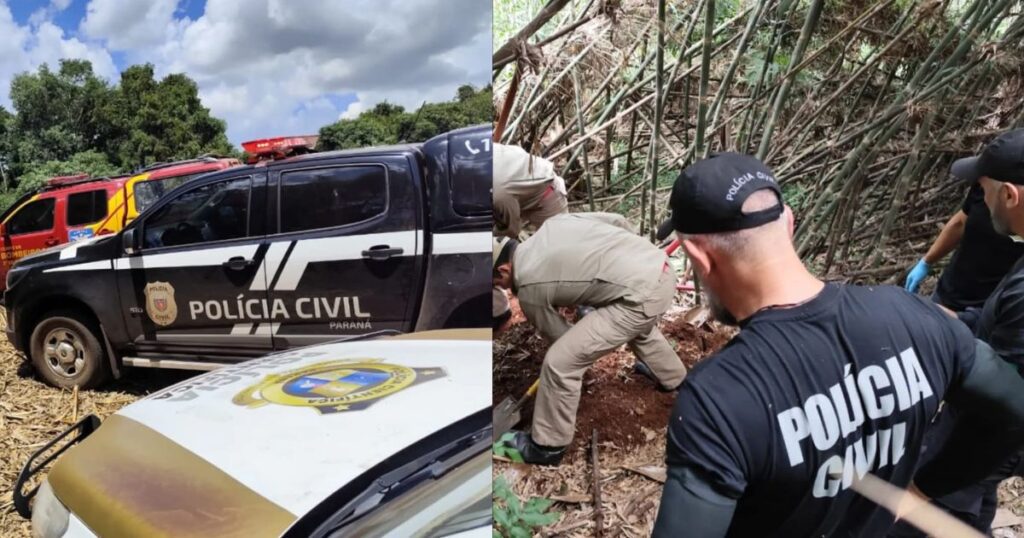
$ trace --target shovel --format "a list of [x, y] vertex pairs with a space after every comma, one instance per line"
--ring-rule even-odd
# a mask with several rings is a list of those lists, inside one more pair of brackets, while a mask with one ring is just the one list
[[523, 406], [536, 392], [539, 386], [539, 377], [518, 401], [514, 401], [508, 397], [498, 404], [495, 408], [492, 415], [493, 437], [495, 441], [503, 434], [511, 429], [518, 423], [521, 417], [520, 411]]

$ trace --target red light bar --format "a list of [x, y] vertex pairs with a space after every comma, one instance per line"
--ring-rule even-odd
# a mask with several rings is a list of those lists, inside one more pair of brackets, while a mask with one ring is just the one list
[[313, 150], [318, 140], [319, 135], [307, 135], [305, 136], [279, 137], [254, 140], [242, 143], [243, 149], [251, 155], [259, 157], [282, 157], [291, 153], [296, 149]]
[[82, 182], [90, 177], [88, 174], [81, 173], [76, 175], [60, 176], [51, 178], [46, 181], [47, 186], [57, 186], [73, 184]]

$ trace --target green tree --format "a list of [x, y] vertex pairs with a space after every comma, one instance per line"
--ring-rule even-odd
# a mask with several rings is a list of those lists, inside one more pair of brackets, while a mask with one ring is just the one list
[[13, 138], [11, 133], [14, 127], [15, 116], [2, 106], [0, 106], [0, 187], [4, 191], [8, 190], [12, 180], [11, 172], [10, 168], [13, 157]]
[[25, 73], [17, 75], [11, 82], [10, 98], [16, 111], [9, 133], [11, 141], [10, 168], [15, 177], [23, 174], [31, 163], [66, 160], [75, 154], [92, 148], [105, 148], [110, 131], [110, 122], [106, 114], [112, 94], [109, 84], [93, 73], [90, 62], [83, 60], [61, 60], [59, 70], [53, 73], [44, 63], [35, 74]]
[[345, 119], [323, 127], [320, 131], [319, 148], [326, 150], [352, 148], [406, 142], [422, 142], [434, 136], [460, 127], [491, 122], [493, 118], [492, 91], [490, 86], [478, 91], [468, 84], [458, 88], [455, 101], [440, 103], [424, 103], [416, 112], [406, 112], [402, 107], [385, 102], [378, 104], [372, 109], [363, 112], [356, 119]]
[[94, 151], [103, 152], [111, 163], [125, 170], [153, 162], [190, 158], [206, 153], [234, 155], [235, 151], [227, 140], [225, 122], [213, 117], [200, 100], [196, 83], [183, 74], [171, 74], [158, 81], [150, 64], [132, 66], [122, 72], [119, 85], [112, 86], [94, 74], [91, 64], [84, 60], [61, 60], [59, 70], [54, 72], [45, 64], [34, 73], [21, 73], [11, 83], [11, 99], [16, 111], [8, 139], [13, 141], [6, 155], [12, 175], [20, 176], [39, 163], [66, 161], [79, 152]]
[[37, 188], [48, 177], [71, 174], [109, 175], [159, 161], [186, 159], [209, 153], [231, 156], [238, 155], [227, 139], [225, 122], [213, 117], [200, 100], [196, 83], [183, 74], [171, 74], [157, 81], [152, 64], [134, 65], [122, 72], [119, 85], [113, 86], [94, 74], [91, 63], [84, 60], [61, 60], [57, 72], [43, 64], [35, 73], [21, 73], [12, 80], [10, 93], [15, 115], [0, 107], [0, 201], [8, 204], [14, 197]]
[[399, 126], [407, 116], [403, 107], [385, 102], [376, 105], [373, 109], [363, 112], [355, 119], [340, 121], [321, 128], [319, 146], [323, 149], [341, 149], [380, 145], [393, 144], [397, 142], [397, 134]]
[[113, 176], [118, 174], [118, 168], [107, 160], [106, 154], [92, 150], [73, 154], [69, 159], [61, 161], [54, 160], [34, 164], [29, 171], [19, 177], [16, 189], [6, 189], [0, 196], [0, 208], [6, 208], [19, 197], [42, 186], [49, 179], [53, 177], [82, 174], [87, 174], [93, 177]]
[[111, 145], [112, 156], [116, 162], [128, 166], [139, 166], [156, 162], [190, 158], [207, 153], [234, 155], [234, 151], [227, 139], [225, 122], [210, 115], [210, 110], [202, 105], [195, 82], [183, 74], [172, 74], [159, 81], [155, 81], [153, 66], [146, 64], [128, 67], [122, 74], [120, 84], [116, 89], [111, 114], [116, 135]]

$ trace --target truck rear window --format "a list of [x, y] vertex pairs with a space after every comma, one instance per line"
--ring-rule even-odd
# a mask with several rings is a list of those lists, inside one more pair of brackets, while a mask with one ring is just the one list
[[284, 233], [341, 226], [363, 222], [386, 212], [388, 185], [385, 167], [377, 165], [347, 165], [342, 167], [301, 170], [286, 172], [281, 176], [280, 195], [280, 232]]
[[106, 217], [107, 213], [107, 192], [103, 189], [72, 194], [68, 196], [67, 221], [67, 226], [76, 226], [94, 223]]

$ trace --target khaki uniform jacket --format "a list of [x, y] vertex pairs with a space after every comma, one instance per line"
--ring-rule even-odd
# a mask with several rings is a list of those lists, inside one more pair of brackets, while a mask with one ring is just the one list
[[[531, 155], [520, 147], [494, 143], [493, 148], [493, 200], [496, 234], [517, 237], [522, 230], [524, 221], [531, 221], [531, 214], [543, 212], [541, 201], [548, 189], [553, 188], [563, 199], [566, 195], [566, 187], [563, 179], [555, 173], [554, 164], [550, 161], [541, 157]], [[541, 222], [534, 222], [534, 226], [539, 226]]]
[[551, 218], [532, 236], [516, 248], [513, 260], [514, 291], [527, 318], [551, 341], [557, 340], [571, 327], [555, 307], [579, 305], [599, 307], [619, 301], [634, 305], [647, 316], [658, 316], [669, 307], [664, 298], [656, 298], [660, 278], [667, 262], [665, 253], [635, 233], [630, 222], [620, 215], [605, 213], [572, 213]]

